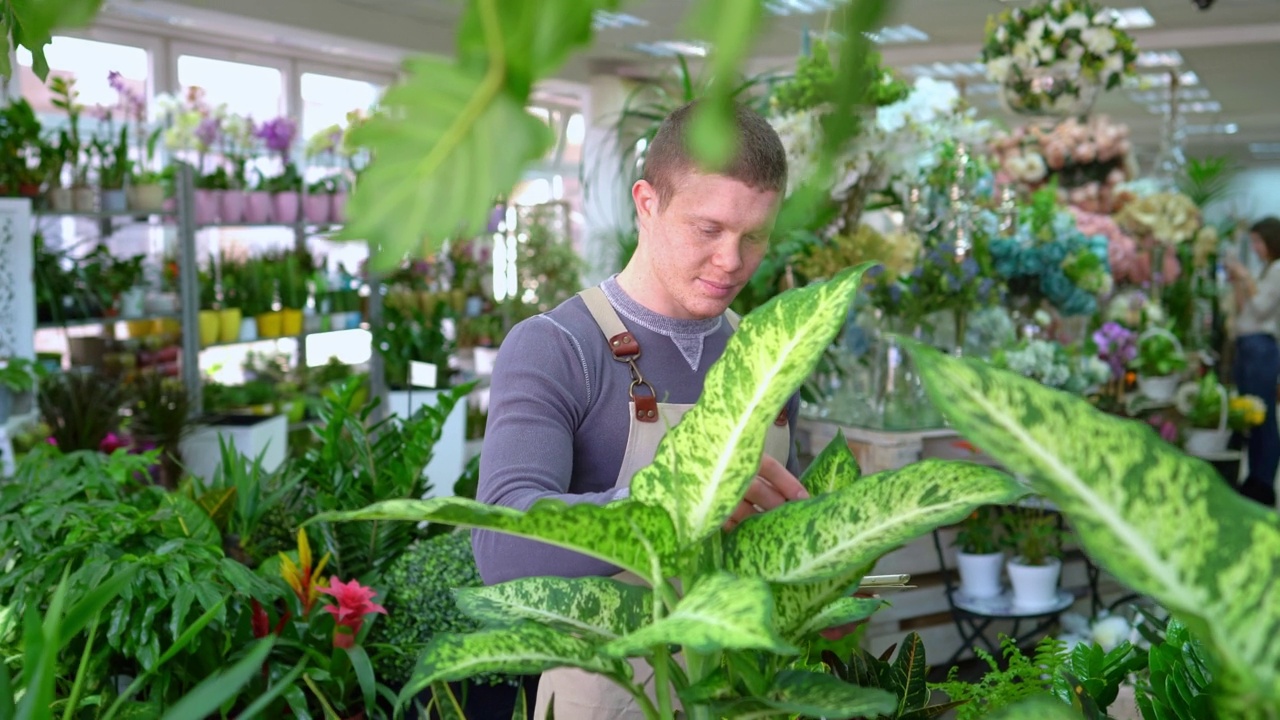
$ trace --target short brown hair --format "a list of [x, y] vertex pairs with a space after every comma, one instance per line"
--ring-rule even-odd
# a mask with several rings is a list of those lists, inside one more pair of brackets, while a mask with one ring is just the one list
[[[718, 173], [742, 182], [756, 190], [782, 192], [787, 186], [787, 162], [784, 148], [775, 130], [760, 114], [736, 102], [731, 106], [738, 144], [734, 158]], [[695, 161], [686, 143], [688, 127], [699, 101], [693, 101], [670, 113], [664, 120], [646, 152], [644, 160], [643, 179], [653, 186], [659, 196], [659, 206], [664, 208], [674, 195], [680, 180], [695, 169]]]
[[1269, 216], [1258, 221], [1250, 228], [1250, 232], [1257, 235], [1261, 240], [1266, 249], [1269, 256], [1266, 260], [1271, 261], [1280, 259], [1280, 218]]

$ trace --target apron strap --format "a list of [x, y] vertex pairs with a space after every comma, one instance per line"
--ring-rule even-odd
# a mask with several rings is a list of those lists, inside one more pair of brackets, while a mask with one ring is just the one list
[[[629, 364], [632, 377], [629, 393], [635, 409], [635, 419], [640, 422], [655, 423], [660, 419], [655, 389], [642, 376], [636, 362], [642, 351], [633, 333], [628, 331], [600, 286], [593, 286], [578, 293], [604, 335], [614, 359]], [[637, 388], [648, 388], [648, 395], [635, 393]]]

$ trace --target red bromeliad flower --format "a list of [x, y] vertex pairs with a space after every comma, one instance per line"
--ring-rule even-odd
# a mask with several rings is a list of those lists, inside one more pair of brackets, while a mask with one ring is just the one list
[[377, 613], [386, 614], [385, 608], [371, 601], [375, 594], [372, 588], [360, 585], [358, 581], [354, 580], [344, 584], [334, 575], [328, 587], [319, 588], [320, 592], [335, 597], [337, 605], [326, 605], [323, 609], [334, 616], [336, 623], [334, 638], [334, 646], [342, 648], [349, 648], [353, 646], [355, 636], [360, 630], [366, 615]]

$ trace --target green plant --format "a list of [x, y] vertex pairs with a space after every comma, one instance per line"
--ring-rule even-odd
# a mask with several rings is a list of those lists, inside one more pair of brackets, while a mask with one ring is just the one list
[[1179, 396], [1180, 405], [1185, 404], [1184, 413], [1192, 428], [1217, 429], [1223, 420], [1223, 413], [1230, 400], [1226, 397], [1215, 372], [1208, 372], [1193, 386], [1195, 390], [1186, 397]]
[[[296, 490], [303, 478], [297, 467], [287, 463], [273, 471], [267, 471], [263, 465], [266, 449], [255, 458], [245, 456], [229, 441], [219, 436], [220, 464], [207, 485], [188, 484], [185, 491], [209, 516], [223, 534], [224, 549], [228, 555], [250, 567], [255, 567], [264, 559], [279, 551], [278, 546], [263, 550], [257, 546], [262, 538], [259, 529], [267, 518], [272, 517], [278, 508], [287, 509], [286, 501]], [[294, 522], [285, 522], [284, 536], [292, 536]]]
[[[396, 304], [387, 304], [384, 308], [383, 323], [373, 328], [374, 344], [383, 359], [388, 387], [399, 389], [408, 388], [411, 362], [430, 362], [437, 367], [437, 386], [447, 387], [450, 375], [449, 359], [454, 345], [443, 332], [443, 322], [450, 309], [442, 303], [436, 305], [432, 314], [428, 316], [416, 307], [411, 308]], [[500, 319], [495, 316], [488, 316], [499, 323]]]
[[1162, 377], [1180, 372], [1187, 367], [1187, 358], [1174, 340], [1166, 334], [1156, 333], [1140, 338], [1138, 345], [1138, 353], [1131, 367], [1146, 377]]
[[977, 509], [962, 521], [955, 542], [962, 552], [969, 554], [993, 554], [1000, 551], [1003, 546], [1003, 539], [1000, 534], [1001, 526], [1001, 513], [1000, 508], [988, 506]]
[[108, 434], [119, 428], [121, 418], [119, 412], [125, 398], [123, 391], [119, 383], [98, 372], [72, 372], [51, 374], [40, 381], [37, 401], [43, 421], [49, 426], [51, 436], [62, 451], [69, 453], [81, 450], [97, 451]]
[[5, 53], [0, 53], [0, 75], [7, 80], [12, 76], [10, 52], [20, 46], [27, 48], [32, 56], [32, 70], [42, 83], [47, 79], [49, 68], [44, 52], [44, 46], [51, 42], [54, 30], [88, 26], [93, 20], [102, 4], [102, 0], [54, 0], [43, 2], [33, 2], [29, 0], [12, 0], [0, 6], [0, 24], [4, 29], [1, 39]]
[[60, 145], [64, 148], [66, 161], [72, 166], [72, 187], [83, 187], [87, 185], [88, 163], [81, 160], [80, 153], [86, 146], [81, 137], [79, 121], [84, 108], [78, 101], [79, 94], [75, 87], [75, 79], [57, 74], [49, 83], [52, 105], [68, 115], [68, 129], [61, 137]]
[[1128, 681], [1133, 674], [1140, 672], [1147, 667], [1148, 654], [1124, 641], [1107, 653], [1096, 643], [1080, 643], [1064, 657], [1052, 679], [1051, 689], [1058, 698], [1081, 713], [1086, 720], [1107, 720], [1106, 711], [1118, 697], [1120, 686]]
[[1148, 651], [1149, 674], [1138, 683], [1137, 703], [1144, 720], [1214, 720], [1215, 714], [1211, 695], [1215, 674], [1212, 661], [1202, 642], [1191, 634], [1186, 626], [1174, 617], [1166, 621], [1144, 612], [1148, 625], [1139, 625], [1140, 630], [1151, 645]]
[[34, 388], [36, 383], [36, 365], [30, 359], [18, 357], [11, 357], [7, 358], [0, 358], [0, 388], [6, 388], [10, 391], [16, 393], [26, 392]]
[[133, 390], [130, 405], [132, 416], [131, 429], [138, 439], [154, 443], [160, 451], [160, 472], [159, 481], [162, 486], [172, 489], [177, 487], [182, 474], [181, 442], [194, 428], [191, 401], [183, 382], [154, 372], [145, 372], [140, 374]]
[[930, 706], [931, 695], [926, 679], [928, 669], [923, 642], [919, 634], [912, 632], [907, 635], [897, 653], [897, 658], [892, 657], [897, 646], [891, 646], [878, 659], [860, 647], [855, 649], [849, 663], [845, 662], [832, 652], [823, 652], [823, 661], [837, 677], [860, 687], [883, 688], [899, 699], [892, 711], [878, 717], [899, 720], [921, 720], [937, 717], [962, 704], [962, 699]]
[[953, 701], [962, 704], [958, 707], [957, 720], [976, 720], [1030, 697], [1048, 694], [1052, 691], [1052, 679], [1066, 658], [1065, 646], [1059, 641], [1048, 636], [1037, 644], [1031, 658], [1025, 655], [1012, 638], [1001, 633], [1000, 641], [1005, 667], [983, 648], [974, 647], [975, 654], [987, 664], [989, 669], [978, 683], [969, 683], [957, 680], [957, 668], [951, 668], [945, 682], [935, 685], [934, 689], [942, 691]]
[[1268, 569], [1280, 565], [1280, 515], [1242, 497], [1224, 483], [1214, 467], [1161, 442], [1151, 427], [1099, 412], [1084, 401], [970, 360], [951, 359], [914, 343], [907, 344], [933, 401], [952, 426], [1060, 508], [1088, 557], [1127, 586], [1169, 609], [1203, 645], [1216, 668], [1211, 693], [1213, 710], [1225, 718], [1265, 718], [1280, 715], [1280, 646], [1264, 628], [1280, 626], [1280, 604], [1275, 603], [1276, 581]]
[[1016, 559], [1025, 565], [1040, 566], [1048, 564], [1051, 559], [1060, 558], [1062, 553], [1061, 547], [1064, 534], [1059, 525], [1059, 520], [1057, 516], [1044, 510], [1039, 504], [1023, 506], [1011, 509], [1002, 515], [1008, 532], [1004, 543], [1014, 554]]
[[1231, 157], [1219, 156], [1220, 157], [1188, 158], [1183, 168], [1183, 174], [1178, 179], [1178, 189], [1202, 210], [1224, 198], [1229, 194], [1233, 177], [1240, 170], [1238, 165]]
[[129, 150], [128, 129], [127, 124], [122, 124], [118, 136], [106, 139], [94, 138], [91, 142], [91, 146], [99, 161], [99, 183], [103, 189], [123, 189], [126, 179], [131, 175], [133, 164], [128, 155]]
[[[428, 647], [403, 699], [436, 682], [458, 680], [482, 672], [530, 673], [567, 664], [604, 675], [630, 690], [650, 718], [673, 718], [668, 682], [674, 682], [689, 718], [771, 712], [842, 716], [887, 713], [897, 700], [887, 692], [852, 686], [828, 675], [790, 668], [799, 643], [820, 630], [866, 616], [864, 599], [846, 597], [881, 554], [939, 525], [958, 521], [978, 506], [1012, 501], [1024, 493], [1016, 481], [989, 467], [936, 460], [861, 480], [844, 437], [836, 437], [801, 478], [812, 496], [747, 520], [727, 535], [721, 529], [757, 471], [766, 428], [843, 324], [865, 267], [860, 265], [825, 283], [787, 292], [743, 320], [721, 358], [711, 367], [700, 402], [663, 438], [654, 463], [634, 477], [630, 499], [602, 506], [543, 502], [524, 512], [458, 498], [388, 501], [356, 512], [324, 514], [315, 522], [424, 521], [481, 528], [528, 537], [600, 558], [639, 577], [649, 587], [628, 585], [606, 578], [529, 578], [464, 593], [461, 605], [492, 628], [475, 634], [438, 636]], [[625, 658], [644, 658], [654, 666], [659, 701], [655, 705], [630, 679]], [[673, 662], [671, 646], [680, 646], [685, 665]]]

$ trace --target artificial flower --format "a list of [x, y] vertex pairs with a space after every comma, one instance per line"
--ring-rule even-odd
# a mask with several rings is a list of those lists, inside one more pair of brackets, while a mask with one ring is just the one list
[[1193, 239], [1202, 225], [1199, 209], [1190, 198], [1180, 192], [1157, 192], [1136, 199], [1127, 203], [1116, 215], [1117, 222], [1133, 235], [1148, 236], [1165, 245], [1173, 245]]
[[334, 647], [349, 648], [354, 645], [355, 635], [359, 633], [366, 616], [377, 613], [386, 614], [386, 608], [372, 602], [375, 592], [369, 587], [360, 585], [357, 579], [343, 584], [337, 576], [333, 576], [328, 587], [321, 588], [320, 591], [335, 598], [337, 605], [326, 605], [323, 609], [333, 615], [336, 624], [334, 638]]
[[298, 561], [297, 565], [285, 553], [280, 553], [282, 577], [293, 590], [302, 606], [303, 616], [308, 615], [323, 589], [324, 581], [321, 573], [329, 558], [328, 552], [323, 556], [318, 565], [312, 568], [312, 553], [305, 530], [298, 529]]

